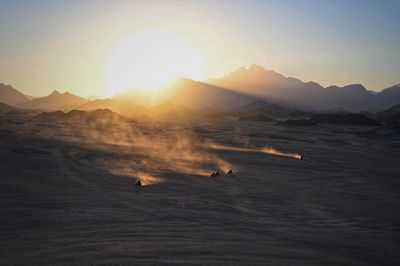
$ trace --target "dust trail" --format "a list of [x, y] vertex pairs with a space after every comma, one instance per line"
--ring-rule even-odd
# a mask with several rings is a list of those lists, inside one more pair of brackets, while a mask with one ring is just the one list
[[[182, 133], [174, 137], [171, 136], [160, 139], [148, 136], [145, 143], [144, 139], [137, 145], [134, 143], [128, 147], [131, 151], [129, 158], [99, 158], [96, 162], [115, 174], [127, 176], [140, 179], [145, 184], [155, 184], [163, 181], [165, 179], [158, 177], [176, 173], [209, 177], [212, 170], [218, 170], [225, 172], [233, 168], [231, 164], [214, 153], [198, 147], [193, 143], [200, 143], [199, 139], [190, 136]], [[127, 145], [123, 144], [124, 148]]]
[[261, 151], [253, 148], [248, 148], [240, 147], [230, 146], [218, 144], [212, 143], [209, 143], [204, 145], [204, 147], [210, 148], [216, 150], [226, 150], [235, 151], [252, 152], [259, 152]]
[[302, 159], [302, 155], [297, 153], [287, 153], [280, 151], [277, 150], [271, 147], [264, 147], [260, 149], [261, 152], [274, 155], [280, 156], [293, 158], [301, 160]]
[[142, 186], [152, 185], [163, 182], [164, 181], [163, 178], [157, 177], [154, 176], [144, 172], [138, 172], [137, 176], [139, 177]]
[[228, 150], [233, 151], [252, 152], [256, 152], [274, 155], [279, 156], [292, 158], [301, 160], [302, 159], [302, 155], [298, 153], [289, 153], [281, 151], [278, 150], [272, 147], [252, 148], [239, 147], [223, 145], [211, 143], [205, 145], [206, 147], [217, 150]]
[[[196, 135], [190, 127], [183, 126], [179, 123], [165, 123], [161, 122], [147, 123], [140, 123], [128, 120], [107, 110], [93, 112], [80, 112], [75, 116], [65, 114], [58, 118], [47, 118], [40, 120], [48, 124], [47, 126], [40, 126], [36, 129], [46, 129], [41, 131], [37, 130], [35, 132], [43, 137], [61, 138], [67, 141], [86, 145], [98, 151], [95, 160], [96, 164], [114, 174], [126, 176], [141, 180], [143, 184], [154, 184], [166, 180], [167, 175], [173, 177], [173, 173], [209, 177], [212, 170], [217, 170], [226, 172], [233, 167], [230, 163], [220, 157], [214, 152], [198, 146], [204, 141]], [[86, 157], [82, 156], [79, 160], [84, 161]]]

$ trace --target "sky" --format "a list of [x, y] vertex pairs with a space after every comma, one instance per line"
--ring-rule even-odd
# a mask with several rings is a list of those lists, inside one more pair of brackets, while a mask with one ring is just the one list
[[[315, 81], [324, 86], [360, 83], [369, 89], [378, 91], [400, 82], [400, 1], [378, 0], [347, 0], [325, 1], [321, 0], [231, 1], [177, 1], [158, 1], [46, 0], [24, 1], [0, 0], [0, 82], [9, 84], [29, 95], [44, 96], [54, 90], [67, 91], [84, 96], [110, 96], [110, 62], [115, 61], [113, 56], [124, 41], [147, 29], [155, 29], [175, 33], [187, 40], [204, 65], [204, 77], [219, 77], [242, 66], [258, 64], [287, 76], [299, 78], [304, 81]], [[135, 64], [135, 68], [145, 63], [142, 57]], [[131, 73], [139, 77], [141, 73]]]

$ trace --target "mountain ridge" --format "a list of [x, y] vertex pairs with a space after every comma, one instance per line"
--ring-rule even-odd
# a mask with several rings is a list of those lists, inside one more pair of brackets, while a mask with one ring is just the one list
[[31, 109], [46, 110], [50, 111], [55, 110], [63, 110], [68, 111], [87, 103], [87, 100], [79, 96], [73, 94], [69, 92], [60, 93], [59, 91], [55, 90], [47, 96], [36, 98], [24, 103], [17, 106], [21, 108]]
[[380, 92], [374, 93], [369, 92], [362, 84], [351, 84], [343, 86], [331, 85], [333, 86], [324, 87], [314, 81], [304, 82], [299, 79], [285, 76], [274, 71], [269, 70], [257, 65], [253, 65], [247, 68], [242, 67], [218, 79], [209, 80], [211, 84], [232, 89], [237, 91], [246, 92], [269, 101], [284, 105], [306, 110], [319, 110], [328, 109], [337, 110], [357, 111], [387, 108], [395, 104], [400, 102], [400, 87], [394, 86], [384, 89]]
[[[170, 101], [176, 105], [189, 107], [195, 109], [227, 110], [245, 105], [257, 100], [279, 105], [285, 108], [307, 111], [320, 111], [324, 110], [357, 112], [362, 111], [376, 111], [385, 109], [400, 103], [400, 85], [398, 84], [384, 89], [380, 92], [370, 92], [361, 84], [351, 84], [343, 86], [332, 85], [325, 87], [313, 81], [304, 82], [299, 79], [285, 76], [272, 70], [268, 70], [258, 65], [251, 65], [249, 68], [241, 67], [224, 75], [219, 79], [213, 79], [205, 82], [197, 81], [182, 77], [178, 77], [168, 84], [165, 89], [154, 93], [144, 90], [127, 91], [115, 95], [109, 99], [99, 99], [89, 100], [68, 92], [61, 93], [55, 89], [47, 96], [35, 98], [30, 100], [23, 94], [9, 85], [0, 84], [0, 101], [15, 107], [31, 109], [52, 110], [59, 110], [68, 111], [74, 109], [91, 110], [101, 108], [108, 108], [121, 113], [136, 111], [146, 106], [157, 105], [165, 101]], [[19, 99], [10, 104], [7, 99], [5, 91], [9, 91]]]

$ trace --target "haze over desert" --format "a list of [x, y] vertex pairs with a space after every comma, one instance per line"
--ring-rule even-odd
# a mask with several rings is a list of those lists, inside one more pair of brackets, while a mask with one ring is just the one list
[[347, 1], [323, 2], [308, 0], [294, 1], [50, 1], [0, 1], [0, 157], [0, 265], [400, 265], [400, 60], [398, 50], [400, 21], [397, 12], [400, 7], [398, 1]]

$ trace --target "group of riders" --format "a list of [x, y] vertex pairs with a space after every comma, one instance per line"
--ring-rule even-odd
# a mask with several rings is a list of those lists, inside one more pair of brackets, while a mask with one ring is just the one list
[[[215, 172], [213, 171], [210, 176], [212, 176], [210, 177], [220, 176], [220, 174], [218, 170]], [[227, 173], [226, 171], [226, 175], [233, 175], [234, 174], [231, 168]]]
[[[143, 186], [142, 185], [140, 178], [135, 184], [134, 187], [135, 185], [135, 189], [137, 189]], [[218, 170], [214, 172], [215, 171], [213, 171], [210, 176], [213, 177], [220, 176], [220, 174]], [[234, 175], [233, 171], [232, 170], [231, 168], [230, 170], [226, 172], [226, 175]]]

